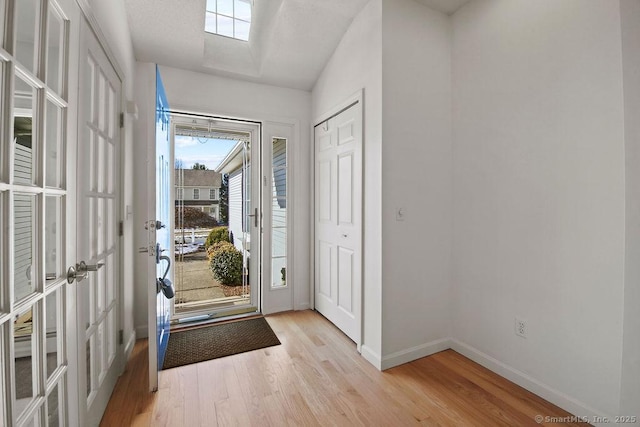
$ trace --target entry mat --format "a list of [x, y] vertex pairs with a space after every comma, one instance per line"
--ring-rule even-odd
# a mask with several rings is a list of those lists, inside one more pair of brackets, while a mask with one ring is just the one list
[[163, 369], [168, 369], [190, 364], [273, 346], [281, 344], [279, 340], [263, 316], [250, 319], [218, 324], [177, 332], [172, 332], [170, 336], [164, 362]]

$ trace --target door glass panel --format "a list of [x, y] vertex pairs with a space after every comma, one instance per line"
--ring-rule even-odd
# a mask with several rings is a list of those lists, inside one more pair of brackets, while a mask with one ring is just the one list
[[34, 390], [33, 386], [36, 369], [36, 358], [32, 357], [34, 353], [35, 343], [33, 311], [33, 306], [27, 310], [17, 315], [14, 324], [14, 346], [15, 352], [14, 367], [16, 406], [18, 416], [22, 413], [34, 395]]
[[14, 198], [14, 301], [19, 300], [35, 291], [36, 275], [34, 261], [34, 243], [36, 240], [36, 196], [17, 193]]
[[86, 344], [86, 387], [87, 399], [90, 395], [92, 390], [92, 381], [93, 377], [92, 372], [92, 367], [91, 346], [92, 338], [88, 338]]
[[62, 90], [62, 75], [64, 56], [65, 42], [64, 44], [63, 20], [55, 9], [50, 3], [49, 9], [48, 26], [47, 53], [47, 76], [46, 81], [48, 86], [56, 93], [61, 94]]
[[[4, 347], [5, 340], [5, 336], [6, 338], [8, 332], [7, 328], [12, 322], [6, 322], [0, 325], [0, 350], [3, 354], [7, 352]], [[4, 419], [5, 409], [4, 405], [5, 401], [5, 388], [3, 385], [0, 389], [0, 427], [5, 427]]]
[[[0, 0], [0, 47], [4, 47], [4, 30], [6, 27], [6, 22], [5, 22], [8, 16], [6, 12], [6, 0]], [[1, 424], [2, 420], [0, 417], [0, 422]]]
[[53, 187], [59, 188], [61, 183], [60, 144], [61, 146], [62, 114], [62, 109], [47, 99], [46, 106], [46, 136], [45, 140], [46, 160], [46, 186]]
[[62, 245], [61, 241], [62, 237], [60, 230], [62, 226], [62, 198], [58, 196], [46, 196], [45, 202], [45, 276], [48, 283], [62, 276], [62, 271], [60, 255], [62, 254]]
[[59, 365], [59, 359], [58, 355], [59, 351], [59, 338], [57, 320], [57, 316], [59, 312], [59, 289], [58, 289], [47, 296], [45, 301], [45, 320], [46, 342], [46, 354], [47, 380]]
[[35, 73], [36, 67], [35, 55], [36, 27], [38, 11], [40, 9], [38, 0], [20, 0], [13, 3], [16, 9], [16, 36], [15, 55], [18, 61], [29, 70]]
[[273, 138], [272, 165], [272, 270], [272, 278], [271, 285], [273, 289], [286, 286], [287, 237], [287, 140], [280, 138]]
[[36, 146], [33, 131], [36, 92], [34, 88], [18, 77], [15, 80], [14, 105], [14, 145], [15, 151], [14, 156], [14, 182], [18, 184], [33, 184], [35, 179]]
[[107, 305], [111, 304], [115, 298], [115, 285], [116, 287], [115, 278], [115, 269], [116, 267], [114, 263], [116, 257], [112, 254], [108, 256], [108, 257], [104, 267], [107, 273]]
[[50, 393], [47, 399], [47, 411], [48, 427], [57, 427], [62, 425], [60, 418], [62, 411], [60, 411], [61, 406], [60, 401], [60, 384], [57, 384]]

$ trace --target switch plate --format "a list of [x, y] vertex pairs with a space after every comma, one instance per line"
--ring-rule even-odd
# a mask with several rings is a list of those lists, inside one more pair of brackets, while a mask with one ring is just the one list
[[405, 221], [406, 213], [406, 209], [402, 207], [397, 207], [395, 213], [396, 211], [396, 221]]

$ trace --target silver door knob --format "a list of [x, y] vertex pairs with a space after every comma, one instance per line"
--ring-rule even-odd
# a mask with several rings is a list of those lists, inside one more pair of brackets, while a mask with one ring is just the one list
[[90, 271], [96, 271], [105, 265], [103, 263], [99, 263], [91, 265], [87, 265], [84, 260], [74, 266], [70, 267], [67, 272], [67, 280], [69, 284], [70, 284], [77, 280], [79, 282], [85, 279]]

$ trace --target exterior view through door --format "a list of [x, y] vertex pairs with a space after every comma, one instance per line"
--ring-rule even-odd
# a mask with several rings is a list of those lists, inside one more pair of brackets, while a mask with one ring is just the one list
[[174, 185], [175, 194], [174, 242], [176, 298], [173, 305], [173, 320], [180, 322], [259, 312], [259, 266], [260, 232], [259, 186], [253, 182], [259, 180], [259, 163], [255, 166], [252, 160], [258, 158], [260, 126], [254, 123], [217, 119], [187, 114], [173, 113], [171, 125], [175, 156]]
[[353, 103], [349, 103], [347, 108], [342, 108], [315, 127], [315, 308], [359, 345], [361, 341], [362, 223], [362, 117], [361, 96]]

